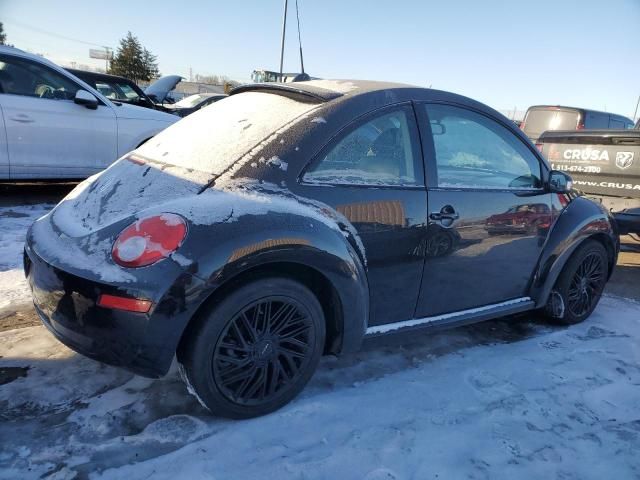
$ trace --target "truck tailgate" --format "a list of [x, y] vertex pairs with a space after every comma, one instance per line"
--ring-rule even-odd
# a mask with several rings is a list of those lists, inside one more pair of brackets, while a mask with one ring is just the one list
[[640, 198], [640, 130], [587, 130], [583, 131], [568, 131], [544, 132], [537, 143], [542, 144], [542, 152], [547, 158], [553, 169], [564, 171], [570, 174], [574, 180], [575, 188], [588, 194], [592, 194], [628, 198]]

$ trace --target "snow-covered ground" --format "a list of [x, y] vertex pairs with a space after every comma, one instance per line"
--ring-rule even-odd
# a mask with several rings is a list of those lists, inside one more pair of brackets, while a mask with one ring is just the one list
[[15, 309], [31, 303], [31, 297], [24, 277], [22, 261], [22, 255], [25, 236], [28, 228], [35, 220], [49, 211], [55, 205], [46, 203], [41, 204], [13, 206], [9, 207], [0, 207], [0, 314], [10, 308]]
[[565, 479], [640, 478], [640, 304], [632, 301], [605, 297], [595, 314], [584, 324], [568, 328], [550, 328], [527, 318], [503, 320], [433, 335], [421, 335], [369, 345], [360, 353], [336, 359], [327, 357], [303, 394], [289, 406], [266, 417], [245, 421], [230, 421], [209, 417], [186, 391], [175, 372], [160, 380], [143, 379], [76, 355], [54, 340], [43, 327], [32, 327], [0, 333], [0, 367], [27, 367], [24, 376], [0, 387], [0, 479], [31, 478], [179, 479], [295, 479], [560, 478]]
[[[360, 353], [339, 358], [326, 358], [302, 395], [280, 411], [261, 418], [244, 421], [228, 421], [209, 416], [187, 392], [174, 370], [161, 380], [145, 379], [76, 355], [54, 339], [42, 326], [0, 332], [0, 379], [13, 380], [0, 386], [0, 479], [178, 479], [431, 479], [484, 478], [625, 479], [640, 478], [640, 302], [607, 296], [586, 323], [568, 328], [549, 327], [530, 315], [494, 321], [432, 335], [415, 335], [371, 340]], [[27, 225], [51, 206], [0, 207], [0, 309], [29, 301], [21, 270], [22, 242]]]

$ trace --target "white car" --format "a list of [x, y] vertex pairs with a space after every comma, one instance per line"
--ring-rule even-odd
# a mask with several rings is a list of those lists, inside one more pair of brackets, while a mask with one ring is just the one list
[[177, 116], [158, 111], [111, 101], [82, 81], [46, 59], [11, 47], [0, 46], [0, 180], [72, 178], [84, 178], [102, 170], [122, 155], [134, 149], [170, 125], [179, 120]]

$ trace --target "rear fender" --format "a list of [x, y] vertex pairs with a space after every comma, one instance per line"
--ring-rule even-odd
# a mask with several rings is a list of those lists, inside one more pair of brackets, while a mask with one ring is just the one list
[[[369, 295], [367, 277], [361, 256], [364, 252], [356, 252], [357, 241], [350, 242], [350, 233], [342, 231], [338, 224], [332, 225], [327, 221], [321, 221], [317, 216], [309, 216], [287, 213], [268, 212], [262, 215], [244, 215], [207, 227], [194, 226], [190, 228], [189, 238], [198, 240], [189, 242], [186, 250], [181, 249], [180, 256], [174, 256], [174, 260], [183, 264], [189, 273], [203, 280], [202, 290], [192, 297], [193, 318], [208, 299], [240, 276], [259, 269], [264, 271], [283, 263], [300, 265], [314, 270], [330, 283], [340, 299], [342, 325], [341, 344], [335, 353], [354, 351], [359, 348], [367, 326], [369, 314]], [[179, 336], [175, 341], [176, 348], [187, 323], [179, 328]], [[198, 258], [198, 262], [191, 262], [188, 258]]]
[[610, 264], [609, 275], [616, 261], [619, 249], [619, 240], [614, 222], [604, 208], [597, 204], [582, 197], [577, 197], [563, 210], [554, 225], [544, 246], [530, 289], [530, 296], [536, 303], [536, 307], [540, 308], [546, 305], [550, 293], [567, 261], [578, 247], [587, 239], [594, 238], [603, 242], [609, 253]]

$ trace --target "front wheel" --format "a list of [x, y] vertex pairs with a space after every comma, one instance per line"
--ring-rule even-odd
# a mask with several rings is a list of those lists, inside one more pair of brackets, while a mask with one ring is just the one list
[[322, 308], [314, 294], [302, 284], [287, 278], [267, 278], [241, 286], [204, 315], [196, 328], [191, 331], [179, 358], [182, 373], [188, 387], [193, 389], [201, 403], [215, 414], [232, 418], [248, 418], [266, 414], [286, 404], [302, 390], [315, 371], [323, 350], [325, 335], [325, 321]]
[[606, 249], [601, 243], [593, 240], [588, 240], [580, 246], [567, 262], [557, 281], [555, 286], [551, 293], [546, 309], [546, 313], [553, 321], [567, 325], [579, 323], [586, 319], [593, 311], [597, 305], [604, 289], [608, 276], [608, 258]]

